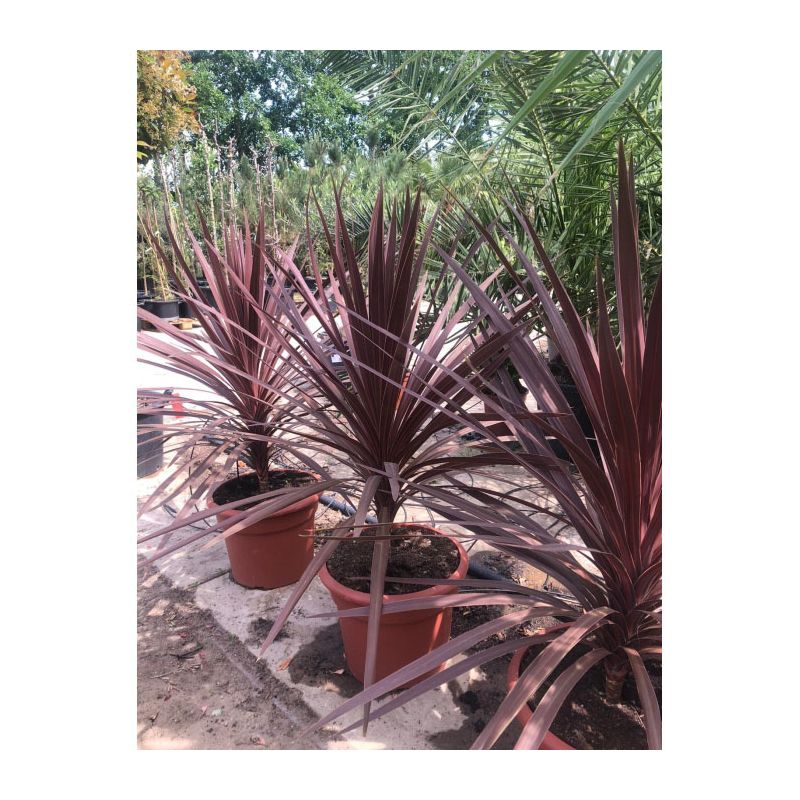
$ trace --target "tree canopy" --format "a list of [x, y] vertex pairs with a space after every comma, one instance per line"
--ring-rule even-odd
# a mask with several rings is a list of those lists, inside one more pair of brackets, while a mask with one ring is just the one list
[[140, 159], [146, 160], [152, 156], [165, 152], [176, 145], [182, 132], [198, 130], [194, 104], [196, 89], [189, 81], [187, 72], [188, 54], [179, 50], [141, 51], [137, 52], [137, 149]]
[[345, 153], [367, 146], [366, 108], [342, 82], [324, 67], [324, 53], [313, 51], [200, 51], [192, 51], [191, 79], [197, 90], [197, 105], [199, 120], [209, 134], [223, 144], [233, 139], [238, 156], [249, 157], [253, 150], [260, 152], [270, 143], [278, 155], [296, 163], [303, 160], [307, 144], [316, 139]]

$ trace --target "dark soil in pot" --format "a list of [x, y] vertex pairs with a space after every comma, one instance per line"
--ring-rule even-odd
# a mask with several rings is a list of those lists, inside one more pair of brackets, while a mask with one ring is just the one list
[[[258, 479], [255, 473], [251, 472], [241, 475], [234, 479], [225, 482], [213, 492], [212, 497], [215, 504], [222, 505], [259, 494]], [[315, 482], [313, 477], [307, 472], [284, 470], [275, 470], [269, 474], [268, 490], [271, 491], [284, 488], [305, 486]], [[246, 504], [238, 508], [236, 511], [254, 507], [259, 501], [250, 504]]]
[[[390, 582], [392, 577], [407, 578], [449, 578], [459, 565], [459, 551], [447, 537], [431, 535], [429, 529], [413, 526], [403, 526], [403, 536], [392, 537], [384, 593], [388, 595], [406, 594], [429, 588], [430, 586]], [[370, 576], [374, 543], [371, 539], [378, 533], [378, 528], [368, 528], [358, 537], [342, 542], [326, 564], [333, 578], [347, 588], [366, 593], [370, 592]]]
[[[602, 662], [589, 671], [573, 689], [550, 727], [550, 731], [575, 749], [618, 750], [630, 750], [647, 749], [646, 732], [642, 721], [643, 712], [639, 703], [633, 676], [629, 673], [623, 688], [623, 701], [619, 704], [608, 703], [604, 696], [605, 676]], [[589, 649], [585, 646], [578, 646], [566, 656], [557, 670], [540, 688], [530, 706], [532, 711], [552, 682], [561, 671]], [[661, 662], [647, 661], [646, 667], [653, 681], [658, 701], [661, 707]], [[530, 648], [522, 658], [520, 674], [528, 667], [541, 650], [540, 646]]]

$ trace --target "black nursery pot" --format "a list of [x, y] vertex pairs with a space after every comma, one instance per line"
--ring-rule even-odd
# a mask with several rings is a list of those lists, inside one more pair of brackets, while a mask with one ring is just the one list
[[217, 309], [217, 305], [214, 299], [212, 291], [209, 285], [205, 283], [199, 283], [199, 287], [202, 293], [205, 303], [215, 309]]
[[[599, 449], [593, 428], [578, 390], [574, 384], [562, 384], [559, 387], [568, 403], [595, 457], [599, 457]], [[550, 447], [558, 458], [572, 462], [571, 458], [561, 443], [557, 439], [549, 438]]]
[[582, 431], [587, 438], [595, 439], [595, 436], [593, 428], [577, 387], [573, 384], [560, 384], [559, 387], [568, 403], [580, 426]]
[[192, 316], [189, 306], [188, 302], [180, 299], [178, 307], [179, 309], [178, 316], [182, 318], [188, 318]]
[[[137, 430], [137, 478], [145, 477], [152, 474], [161, 468], [163, 464], [163, 433], [159, 431]], [[155, 409], [151, 412], [137, 413], [137, 427], [148, 425], [160, 425], [163, 421], [163, 414]], [[165, 396], [171, 395], [171, 390], [166, 390]], [[167, 400], [160, 404], [165, 405]]]
[[[556, 377], [561, 391], [575, 417], [595, 456], [599, 457], [599, 450], [593, 428], [579, 391], [574, 383], [564, 380], [563, 376], [559, 380], [559, 373], [564, 368], [550, 364], [550, 368]], [[572, 461], [567, 452], [560, 442], [554, 439], [549, 439], [550, 446], [557, 457], [565, 460]]]
[[[148, 311], [152, 311], [152, 295], [145, 292], [137, 292], [137, 309], [142, 308]], [[143, 330], [145, 327], [145, 323], [137, 316], [137, 332]]]
[[179, 300], [152, 300], [144, 307], [156, 316], [163, 319], [176, 319], [179, 315]]
[[[163, 443], [160, 431], [137, 431], [137, 478], [145, 477], [152, 474], [161, 468], [163, 461]], [[161, 424], [163, 420], [162, 414], [137, 414], [137, 425]]]

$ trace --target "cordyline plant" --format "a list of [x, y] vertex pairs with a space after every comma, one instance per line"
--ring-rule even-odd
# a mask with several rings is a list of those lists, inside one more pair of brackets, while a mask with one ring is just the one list
[[[516, 463], [523, 474], [518, 487], [542, 486], [558, 506], [558, 515], [569, 523], [583, 541], [583, 547], [561, 541], [539, 520], [546, 508], [508, 493], [470, 487], [453, 480], [446, 486], [427, 486], [424, 502], [433, 511], [458, 522], [494, 547], [550, 574], [569, 592], [565, 599], [505, 582], [484, 582], [482, 590], [430, 600], [403, 600], [392, 604], [387, 613], [446, 606], [514, 604], [526, 607], [475, 628], [373, 685], [319, 721], [313, 728], [404, 684], [496, 632], [542, 616], [545, 605], [567, 625], [529, 638], [523, 642], [546, 645], [520, 676], [472, 748], [489, 749], [523, 707], [579, 643], [587, 651], [557, 675], [537, 705], [516, 744], [516, 749], [537, 748], [573, 687], [597, 663], [605, 666], [607, 699], [618, 702], [624, 677], [631, 669], [642, 705], [649, 748], [661, 748], [661, 710], [644, 661], [661, 659], [661, 547], [661, 278], [646, 315], [641, 290], [633, 166], [627, 166], [620, 146], [618, 199], [611, 198], [619, 343], [615, 339], [609, 319], [606, 294], [599, 268], [597, 274], [598, 317], [595, 335], [581, 319], [524, 212], [513, 211], [529, 236], [552, 288], [552, 294], [520, 245], [503, 230], [526, 274], [528, 290], [576, 383], [596, 436], [599, 456], [595, 455], [545, 361], [530, 337], [509, 337], [510, 358], [536, 399], [539, 412], [527, 411], [505, 375], [495, 382], [496, 397], [483, 397], [498, 421], [494, 424], [470, 421], [470, 425], [484, 434], [499, 463]], [[433, 687], [521, 646], [518, 638], [480, 651], [410, 688], [372, 713], [370, 719], [383, 715]], [[465, 265], [440, 252], [499, 333], [514, 328], [514, 300], [498, 305], [468, 276]], [[474, 221], [499, 260], [513, 274], [514, 268], [489, 232]], [[522, 448], [514, 454], [496, 445], [498, 433], [517, 442]], [[573, 464], [554, 457], [551, 440], [559, 440]], [[364, 612], [352, 609], [335, 616], [358, 616]]]
[[[219, 252], [205, 223], [201, 218], [204, 249], [187, 228], [187, 235], [215, 302], [208, 305], [190, 265], [186, 262], [168, 220], [166, 226], [172, 259], [149, 224], [143, 223], [149, 239], [174, 285], [185, 287], [176, 294], [188, 303], [192, 314], [202, 324], [202, 332], [185, 332], [141, 308], [137, 315], [152, 325], [160, 335], [138, 333], [138, 349], [157, 358], [139, 357], [142, 362], [159, 366], [201, 385], [208, 399], [186, 399], [178, 421], [150, 427], [161, 432], [174, 454], [167, 477], [140, 509], [140, 514], [182, 498], [186, 500], [173, 523], [141, 538], [140, 542], [164, 536], [152, 561], [215, 531], [221, 524], [211, 526], [176, 545], [166, 546], [173, 531], [215, 515], [220, 509], [240, 512], [229, 520], [226, 536], [326, 487], [325, 482], [270, 492], [270, 469], [275, 450], [292, 451], [293, 446], [287, 434], [302, 419], [303, 409], [293, 397], [303, 392], [292, 364], [287, 361], [283, 337], [264, 321], [264, 314], [279, 320], [281, 313], [277, 299], [268, 287], [265, 257], [266, 250], [263, 212], [253, 238], [247, 220], [242, 232], [230, 225], [224, 238], [224, 252]], [[249, 462], [258, 478], [258, 494], [209, 510], [195, 511], [197, 502], [241, 460]], [[153, 390], [139, 390], [139, 411], [163, 406], [163, 396]], [[174, 417], [179, 413], [165, 408], [162, 413]]]
[[[457, 308], [455, 292], [420, 346], [413, 346], [426, 281], [423, 266], [437, 219], [436, 212], [417, 242], [422, 212], [419, 193], [413, 201], [407, 192], [401, 215], [394, 203], [386, 226], [382, 189], [375, 202], [365, 255], [359, 260], [345, 224], [339, 192], [335, 190], [336, 216], [332, 232], [318, 204], [327, 259], [331, 264], [327, 294], [307, 223], [308, 250], [316, 291], [310, 289], [290, 254], [276, 251], [268, 257], [274, 278], [271, 288], [280, 312], [273, 323], [268, 312], [262, 315], [275, 335], [286, 335], [290, 362], [307, 383], [308, 420], [302, 434], [306, 447], [333, 457], [346, 474], [337, 488], [342, 492], [356, 488], [361, 497], [356, 510], [320, 548], [277, 617], [262, 648], [262, 654], [274, 640], [303, 593], [346, 535], [360, 536], [370, 507], [374, 507], [379, 532], [374, 537], [364, 684], [368, 687], [374, 679], [380, 617], [393, 523], [404, 502], [447, 471], [490, 462], [479, 456], [471, 459], [455, 456], [464, 429], [458, 420], [462, 405], [473, 396], [471, 386], [496, 371], [505, 356], [507, 338], [519, 334], [488, 335], [483, 316], [470, 298]], [[292, 298], [299, 292], [308, 314]], [[311, 404], [312, 397], [324, 398], [324, 404]]]

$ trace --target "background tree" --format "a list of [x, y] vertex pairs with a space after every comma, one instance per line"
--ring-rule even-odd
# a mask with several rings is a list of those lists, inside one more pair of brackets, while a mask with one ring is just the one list
[[276, 155], [296, 164], [302, 162], [305, 145], [315, 138], [346, 153], [366, 146], [366, 107], [323, 65], [324, 54], [317, 51], [262, 51], [192, 50], [191, 80], [197, 88], [197, 104], [200, 123], [222, 143], [234, 138], [237, 156], [249, 156], [253, 149], [262, 153], [269, 142], [274, 144]]
[[146, 161], [155, 156], [165, 153], [177, 144], [182, 131], [197, 131], [197, 123], [194, 106], [196, 90], [189, 82], [187, 70], [188, 54], [179, 50], [141, 51], [137, 52], [137, 136], [139, 160]]

